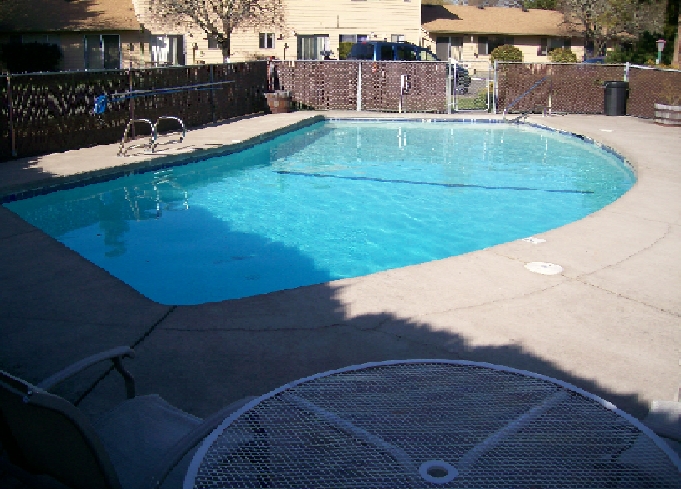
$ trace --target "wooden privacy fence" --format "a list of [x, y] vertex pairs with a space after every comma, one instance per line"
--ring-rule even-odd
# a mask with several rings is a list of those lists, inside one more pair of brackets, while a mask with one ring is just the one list
[[[360, 61], [277, 61], [272, 64], [272, 83], [275, 89], [289, 90], [292, 94], [294, 106], [300, 109], [329, 110], [358, 110], [392, 112], [427, 112], [444, 113], [447, 109], [447, 63], [442, 62]], [[405, 90], [401, 89], [402, 76], [406, 77], [407, 83]]]
[[[121, 139], [125, 127], [132, 116], [156, 121], [159, 116], [175, 116], [181, 118], [187, 127], [194, 127], [221, 120], [264, 111], [266, 106], [264, 95], [267, 89], [267, 64], [263, 61], [242, 63], [130, 70], [113, 70], [90, 72], [68, 72], [3, 76], [0, 80], [0, 160], [55, 152], [117, 142]], [[193, 90], [135, 98], [109, 104], [105, 113], [97, 116], [93, 114], [95, 99], [100, 95], [113, 95], [135, 90], [150, 90], [223, 81], [234, 81], [205, 90]], [[139, 126], [139, 133], [147, 129]]]
[[[663, 70], [633, 65], [605, 65], [582, 63], [573, 64], [529, 63], [498, 63], [496, 70], [497, 90], [497, 111], [501, 112], [516, 101], [511, 110], [515, 112], [538, 112], [550, 107], [552, 111], [574, 114], [604, 114], [604, 82], [628, 80], [629, 90], [626, 106], [628, 115], [644, 118], [654, 118], [654, 103], [666, 100], [681, 100], [681, 71], [671, 70]], [[535, 88], [518, 100], [520, 96], [536, 84]]]

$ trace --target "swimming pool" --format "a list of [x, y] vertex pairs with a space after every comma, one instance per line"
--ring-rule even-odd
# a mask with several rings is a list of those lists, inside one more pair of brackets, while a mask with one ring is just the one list
[[165, 304], [195, 304], [237, 298], [377, 272], [452, 256], [539, 233], [582, 218], [617, 199], [634, 184], [634, 174], [619, 157], [581, 139], [530, 126], [485, 123], [324, 121], [237, 153], [180, 166], [128, 176], [4, 204], [12, 211], [155, 301]]

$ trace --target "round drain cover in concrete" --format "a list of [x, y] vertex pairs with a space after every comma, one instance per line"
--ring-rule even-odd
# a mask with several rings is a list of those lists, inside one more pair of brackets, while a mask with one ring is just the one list
[[559, 265], [543, 262], [532, 262], [526, 264], [524, 267], [533, 272], [545, 275], [555, 275], [561, 273], [564, 269]]

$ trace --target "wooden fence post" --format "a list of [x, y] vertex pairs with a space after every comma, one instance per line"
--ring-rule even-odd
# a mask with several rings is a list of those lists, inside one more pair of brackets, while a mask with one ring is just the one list
[[11, 75], [9, 72], [7, 75], [7, 86], [8, 108], [8, 114], [9, 124], [11, 143], [11, 153], [12, 157], [17, 157], [16, 142], [16, 138], [13, 117], [13, 105], [12, 100], [11, 79]]
[[[211, 120], [214, 124], [217, 120], [216, 119], [215, 108], [214, 93], [215, 89], [211, 84], [210, 95]], [[209, 64], [210, 83], [214, 83], [214, 64]]]

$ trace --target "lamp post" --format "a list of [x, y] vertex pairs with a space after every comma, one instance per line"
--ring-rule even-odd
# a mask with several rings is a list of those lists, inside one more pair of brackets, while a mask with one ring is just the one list
[[656, 41], [658, 53], [658, 58], [657, 56], [656, 64], [660, 65], [662, 52], [664, 49], [664, 45], [665, 47], [666, 42], [664, 39], [660, 39]]

